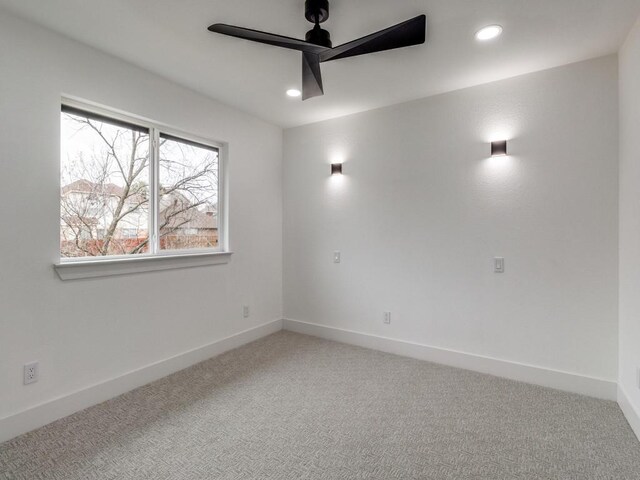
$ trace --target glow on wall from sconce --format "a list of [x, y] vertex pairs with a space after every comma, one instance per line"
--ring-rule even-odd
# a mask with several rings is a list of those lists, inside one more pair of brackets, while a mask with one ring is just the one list
[[489, 170], [500, 170], [505, 172], [513, 167], [514, 163], [513, 158], [508, 155], [503, 155], [499, 156], [488, 156], [484, 161]]
[[495, 129], [489, 133], [484, 136], [483, 140], [490, 145], [493, 142], [506, 140], [508, 143], [512, 140], [514, 136], [513, 132], [507, 129]]
[[495, 213], [509, 211], [521, 204], [526, 171], [517, 157], [509, 156], [489, 157], [476, 163], [473, 184], [473, 196], [475, 204], [487, 206]]
[[347, 161], [347, 157], [346, 153], [343, 148], [339, 147], [332, 147], [329, 152], [327, 156], [327, 162], [329, 165], [334, 164], [342, 164]]
[[[496, 125], [497, 122], [488, 122], [494, 125], [487, 126], [482, 141], [486, 150], [482, 157], [492, 161], [488, 162], [489, 163], [496, 167], [508, 165], [512, 156], [511, 153], [511, 142], [515, 135], [514, 132], [515, 129]], [[492, 156], [492, 143], [506, 141], [507, 145], [507, 155]]]
[[[484, 150], [479, 167], [481, 176], [484, 182], [494, 183], [495, 182], [504, 182], [508, 183], [518, 177], [518, 162], [516, 157], [512, 153], [511, 142], [514, 137], [513, 129], [493, 125], [482, 140]], [[492, 142], [507, 141], [507, 155], [502, 155], [492, 156]]]
[[348, 186], [349, 182], [349, 178], [345, 175], [327, 175], [325, 187], [325, 199], [327, 208], [332, 211], [344, 211], [346, 202], [349, 196], [349, 190]]
[[[343, 198], [346, 192], [346, 185], [348, 182], [345, 166], [348, 162], [347, 157], [343, 149], [336, 148], [327, 156], [326, 165], [326, 169], [324, 173], [327, 177], [327, 192], [329, 196], [329, 203], [338, 208], [340, 208], [340, 203], [334, 203]], [[342, 170], [340, 174], [332, 174], [331, 167], [334, 164], [339, 164], [342, 166]]]
[[520, 135], [521, 126], [521, 120], [518, 115], [506, 113], [504, 110], [508, 106], [500, 105], [496, 105], [496, 111], [487, 117], [482, 119], [478, 137], [478, 140], [491, 144], [491, 142], [507, 140], [509, 142]]
[[[520, 177], [522, 173], [522, 167], [517, 156], [517, 151], [515, 152], [510, 148], [511, 136], [504, 136], [504, 132], [498, 132], [488, 138], [494, 138], [492, 141], [483, 142], [483, 149], [486, 149], [477, 163], [477, 176], [480, 185], [484, 185], [483, 190], [490, 191], [509, 191], [520, 181]], [[508, 147], [506, 155], [500, 155], [492, 156], [491, 151], [491, 142], [504, 140], [506, 139]]]
[[[481, 163], [485, 164], [488, 169], [497, 171], [496, 172], [500, 171], [506, 173], [513, 168], [515, 164], [514, 157], [508, 151], [506, 155], [491, 155], [491, 143], [488, 143], [486, 147], [487, 149], [486, 155], [483, 156], [483, 160]], [[507, 139], [507, 145], [509, 142]]]

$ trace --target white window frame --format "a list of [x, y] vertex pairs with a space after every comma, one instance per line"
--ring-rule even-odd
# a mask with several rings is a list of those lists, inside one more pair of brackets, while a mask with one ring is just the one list
[[[207, 139], [155, 121], [71, 97], [62, 97], [60, 108], [66, 106], [116, 120], [139, 126], [149, 130], [150, 146], [149, 153], [150, 187], [149, 210], [149, 252], [140, 254], [87, 257], [61, 257], [54, 267], [62, 280], [69, 280], [134, 273], [226, 263], [230, 260], [231, 252], [228, 247], [228, 235], [227, 180], [226, 175], [227, 167], [228, 147], [226, 143]], [[218, 153], [218, 246], [213, 248], [174, 250], [160, 250], [157, 228], [158, 219], [159, 191], [159, 140], [162, 133], [167, 135], [217, 149]]]

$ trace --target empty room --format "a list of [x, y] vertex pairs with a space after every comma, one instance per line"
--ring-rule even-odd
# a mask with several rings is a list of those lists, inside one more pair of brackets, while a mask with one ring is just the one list
[[0, 267], [0, 480], [413, 479], [436, 480], [640, 480], [640, 0], [106, 0], [0, 0]]

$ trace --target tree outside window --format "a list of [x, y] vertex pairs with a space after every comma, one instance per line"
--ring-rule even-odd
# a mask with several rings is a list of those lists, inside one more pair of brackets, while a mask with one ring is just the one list
[[[63, 258], [150, 254], [163, 250], [187, 250], [219, 247], [218, 222], [219, 149], [215, 147], [197, 143], [149, 128], [64, 106], [61, 115], [61, 185], [60, 208], [60, 251]], [[152, 183], [152, 171], [156, 172], [158, 188], [156, 192]]]

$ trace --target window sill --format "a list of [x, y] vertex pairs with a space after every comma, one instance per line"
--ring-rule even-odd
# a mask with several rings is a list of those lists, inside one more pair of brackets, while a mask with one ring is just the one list
[[69, 280], [131, 274], [174, 269], [188, 268], [229, 263], [233, 252], [210, 252], [205, 253], [148, 256], [131, 258], [88, 260], [62, 262], [54, 265], [56, 271], [61, 280]]

